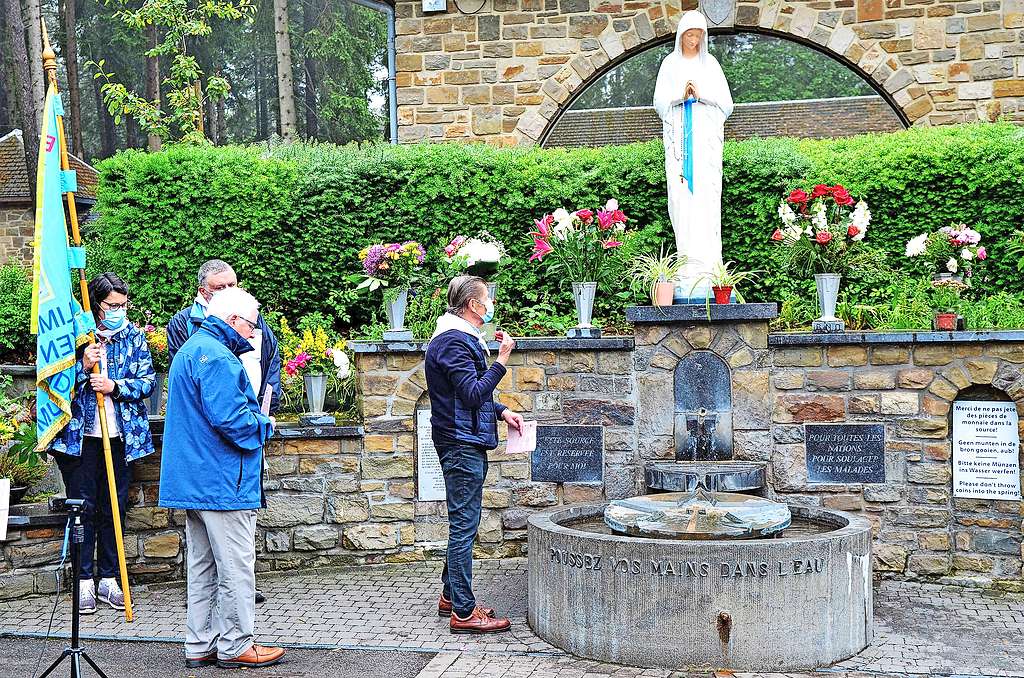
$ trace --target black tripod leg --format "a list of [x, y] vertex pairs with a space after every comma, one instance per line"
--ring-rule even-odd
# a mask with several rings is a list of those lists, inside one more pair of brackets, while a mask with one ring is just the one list
[[102, 671], [86, 652], [82, 651], [81, 655], [93, 669], [96, 673], [99, 678], [107, 678], [106, 674]]
[[40, 674], [39, 678], [45, 678], [56, 669], [65, 658], [72, 654], [69, 649], [65, 649], [62, 653], [46, 670], [46, 671]]

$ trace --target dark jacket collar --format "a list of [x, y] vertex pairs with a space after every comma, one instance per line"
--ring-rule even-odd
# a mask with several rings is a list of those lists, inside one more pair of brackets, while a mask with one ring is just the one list
[[243, 354], [254, 350], [252, 345], [225, 322], [216, 316], [210, 316], [205, 319], [198, 331], [211, 335], [235, 355], [239, 356]]

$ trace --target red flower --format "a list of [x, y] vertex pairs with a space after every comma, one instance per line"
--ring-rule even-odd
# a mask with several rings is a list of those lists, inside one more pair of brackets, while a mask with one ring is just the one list
[[854, 205], [854, 200], [847, 190], [840, 185], [837, 185], [832, 188], [832, 197], [838, 205], [845, 206]]
[[795, 189], [788, 195], [788, 201], [795, 204], [803, 204], [807, 202], [809, 198], [807, 193], [801, 189]]
[[816, 234], [815, 238], [816, 242], [822, 245], [827, 245], [832, 239], [832, 234], [827, 231], [821, 231]]
[[781, 229], [776, 229], [773, 233], [771, 237], [771, 241], [783, 241], [784, 237]]
[[616, 209], [612, 214], [612, 221], [617, 224], [626, 222], [627, 218], [621, 209]]
[[605, 231], [611, 228], [615, 223], [613, 219], [614, 213], [610, 211], [599, 210], [597, 214], [598, 225], [600, 230]]
[[587, 209], [583, 209], [576, 212], [576, 216], [580, 218], [585, 224], [589, 224], [593, 219], [594, 214], [591, 210]]
[[819, 184], [814, 187], [810, 196], [810, 199], [814, 199], [825, 196], [829, 194], [831, 190], [829, 186], [823, 184]]
[[847, 232], [848, 236], [852, 238], [856, 236], [860, 233], [860, 229], [854, 225], [850, 225]]

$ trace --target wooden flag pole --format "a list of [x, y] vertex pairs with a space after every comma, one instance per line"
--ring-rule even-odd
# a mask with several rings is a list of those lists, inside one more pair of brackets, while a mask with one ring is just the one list
[[[127, 569], [117, 490], [107, 421], [105, 397], [97, 393], [98, 417], [101, 431], [108, 488], [110, 500], [122, 590], [124, 595], [125, 613], [126, 621], [130, 622], [134, 619]], [[44, 46], [42, 55], [44, 70], [51, 85], [58, 91], [56, 75], [56, 56], [49, 43], [45, 21], [41, 21]], [[73, 242], [76, 247], [82, 246], [74, 192], [65, 192]], [[62, 116], [57, 116], [57, 130], [59, 145], [61, 170], [70, 170]], [[83, 309], [87, 314], [91, 312], [85, 269], [79, 269], [79, 281]], [[94, 375], [102, 373], [98, 362], [93, 368]], [[95, 343], [96, 339], [95, 332], [90, 332], [90, 343]]]

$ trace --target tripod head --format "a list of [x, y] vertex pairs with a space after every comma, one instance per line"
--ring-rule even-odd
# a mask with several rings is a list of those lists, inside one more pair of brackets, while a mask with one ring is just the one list
[[56, 511], [64, 511], [72, 515], [80, 514], [84, 512], [85, 503], [85, 499], [56, 498], [51, 501], [51, 510]]

